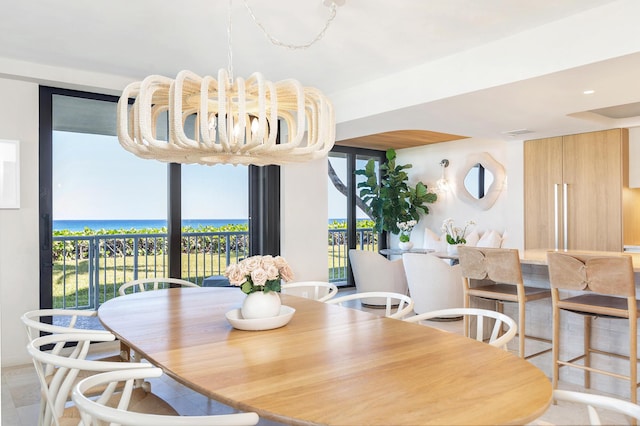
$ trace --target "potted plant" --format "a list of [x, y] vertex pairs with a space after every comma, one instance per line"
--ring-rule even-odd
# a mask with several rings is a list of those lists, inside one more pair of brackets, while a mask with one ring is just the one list
[[437, 201], [437, 195], [429, 191], [425, 183], [419, 182], [414, 186], [408, 185], [408, 176], [405, 170], [411, 168], [412, 164], [396, 165], [396, 151], [390, 148], [386, 153], [387, 162], [380, 165], [380, 179], [378, 180], [375, 169], [375, 163], [373, 159], [368, 161], [364, 169], [356, 170], [355, 174], [365, 176], [366, 180], [356, 185], [360, 190], [360, 197], [368, 208], [367, 214], [375, 221], [374, 230], [378, 232], [386, 231], [395, 234], [399, 234], [401, 230], [397, 223], [405, 223], [413, 220], [418, 221], [421, 214], [429, 214], [427, 204]]

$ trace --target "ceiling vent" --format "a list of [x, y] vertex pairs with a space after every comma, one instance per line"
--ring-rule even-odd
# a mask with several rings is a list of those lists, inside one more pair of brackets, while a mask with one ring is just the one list
[[507, 135], [513, 137], [531, 133], [534, 133], [534, 131], [527, 129], [516, 129], [518, 130], [514, 130], [502, 132], [502, 134]]

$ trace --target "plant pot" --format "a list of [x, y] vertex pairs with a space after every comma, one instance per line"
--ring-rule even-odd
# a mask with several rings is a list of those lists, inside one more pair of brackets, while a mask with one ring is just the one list
[[464, 244], [448, 244], [447, 247], [447, 254], [453, 256], [457, 256], [458, 254], [458, 247]]
[[281, 304], [279, 293], [273, 291], [267, 292], [259, 291], [248, 294], [244, 301], [241, 309], [242, 317], [246, 319], [271, 318], [279, 315]]
[[414, 244], [410, 241], [404, 242], [400, 241], [398, 244], [398, 247], [402, 250], [403, 250], [407, 251], [412, 249]]

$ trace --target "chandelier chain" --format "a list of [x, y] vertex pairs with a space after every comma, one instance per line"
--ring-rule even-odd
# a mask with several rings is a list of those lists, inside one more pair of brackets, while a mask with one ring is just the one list
[[228, 67], [229, 81], [233, 83], [233, 66], [232, 62], [233, 58], [232, 49], [232, 4], [233, 0], [229, 0], [228, 15], [227, 31], [228, 45]]
[[312, 41], [304, 44], [291, 44], [283, 42], [271, 35], [260, 21], [256, 17], [253, 11], [246, 0], [243, 1], [252, 19], [272, 44], [290, 49], [305, 49], [310, 47], [318, 41], [322, 39], [336, 15], [337, 7], [336, 3], [332, 1], [330, 8], [330, 14], [323, 28]]

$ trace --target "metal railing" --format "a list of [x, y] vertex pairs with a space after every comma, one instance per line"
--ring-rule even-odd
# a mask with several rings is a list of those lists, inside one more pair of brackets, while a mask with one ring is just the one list
[[[346, 282], [348, 271], [348, 256], [347, 233], [346, 229], [329, 229], [329, 281], [335, 283]], [[377, 234], [370, 228], [357, 228], [356, 233], [356, 248], [363, 250], [377, 250]]]
[[[80, 236], [53, 236], [53, 308], [97, 309], [101, 304], [117, 295], [118, 288], [125, 282], [143, 278], [168, 277], [167, 233], [149, 234], [119, 234]], [[249, 255], [248, 231], [222, 231], [218, 232], [191, 232], [182, 234], [182, 278], [202, 286], [207, 277], [224, 275], [226, 266]], [[348, 252], [345, 229], [329, 229], [328, 234], [328, 255], [329, 281], [336, 283], [346, 282], [348, 267]], [[365, 250], [375, 250], [377, 246], [377, 236], [371, 229], [359, 228], [357, 232], [357, 248]]]

